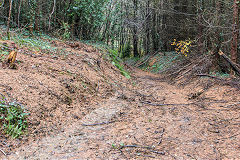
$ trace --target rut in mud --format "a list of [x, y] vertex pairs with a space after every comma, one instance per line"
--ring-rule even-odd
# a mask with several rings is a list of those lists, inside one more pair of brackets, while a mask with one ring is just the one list
[[[62, 133], [49, 136], [21, 148], [14, 154], [10, 155], [8, 159], [239, 159], [239, 123], [239, 109], [235, 106], [224, 108], [224, 106], [230, 106], [231, 102], [227, 105], [225, 101], [237, 100], [238, 95], [226, 97], [224, 93], [234, 93], [234, 89], [225, 87], [216, 86], [202, 95], [206, 101], [201, 100], [201, 102], [188, 100], [190, 94], [199, 91], [194, 89], [190, 86], [184, 89], [177, 88], [176, 86], [171, 86], [164, 82], [153, 80], [157, 77], [153, 75], [144, 75], [144, 72], [138, 71], [140, 74], [136, 81], [137, 83], [136, 90], [125, 90], [95, 107], [96, 109], [79, 121], [65, 127]], [[142, 103], [144, 102], [155, 104], [174, 104], [174, 105], [156, 106]], [[225, 91], [219, 94], [219, 90]], [[175, 105], [176, 104], [186, 104], [184, 105]]]
[[[0, 153], [2, 159], [80, 159], [163, 159], [240, 159], [240, 137], [239, 126], [240, 118], [239, 114], [240, 104], [239, 90], [228, 86], [214, 85], [205, 89], [212, 81], [207, 78], [197, 80], [184, 87], [177, 86], [161, 81], [160, 75], [156, 75], [132, 68], [132, 79], [128, 80], [119, 73], [111, 64], [104, 61], [98, 52], [83, 47], [81, 52], [77, 49], [72, 50], [78, 52], [81, 56], [71, 55], [64, 57], [48, 57], [24, 55], [19, 57], [24, 63], [16, 70], [0, 69], [5, 80], [1, 79], [1, 92], [16, 98], [28, 106], [31, 113], [30, 122], [30, 134], [21, 141], [26, 140], [25, 144], [21, 142], [8, 150], [10, 142], [1, 140], [2, 149], [6, 149], [7, 157]], [[96, 63], [101, 60], [100, 68]], [[12, 144], [16, 144], [15, 140]]]

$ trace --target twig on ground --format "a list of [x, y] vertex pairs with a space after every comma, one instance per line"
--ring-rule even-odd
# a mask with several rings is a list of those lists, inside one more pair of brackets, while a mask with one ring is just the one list
[[240, 133], [227, 137], [221, 138], [216, 139], [219, 140], [229, 139], [237, 136], [240, 135]]
[[152, 151], [153, 147], [147, 146], [131, 145], [123, 145], [122, 147], [121, 145], [119, 149], [128, 148], [137, 148], [148, 149], [150, 152], [158, 154], [165, 155], [165, 152], [158, 151], [154, 150], [153, 149]]
[[117, 121], [110, 121], [108, 122], [97, 123], [91, 124], [82, 124], [82, 126], [92, 126], [103, 125], [113, 123]]
[[150, 151], [150, 152], [158, 154], [165, 155], [165, 152], [161, 152], [153, 150]]
[[128, 160], [127, 156], [125, 155], [121, 149], [118, 149], [123, 156], [123, 158], [124, 156], [126, 160]]
[[194, 103], [180, 104], [157, 104], [149, 102], [143, 101], [141, 101], [141, 103], [150, 105], [155, 106], [172, 106], [185, 105], [191, 105], [196, 103]]
[[7, 157], [6, 153], [0, 148], [0, 151]]
[[222, 81], [227, 81], [221, 78], [218, 78], [218, 77], [206, 74], [198, 74], [195, 76], [206, 77], [207, 77], [215, 79]]
[[160, 139], [158, 143], [159, 146], [162, 142], [162, 138], [165, 131], [165, 129], [163, 127], [161, 134], [160, 135]]
[[226, 105], [228, 106], [223, 106], [224, 108], [228, 108], [233, 106], [240, 105], [240, 102], [237, 102], [237, 103]]
[[150, 146], [146, 146], [132, 145], [124, 145], [120, 146], [121, 150], [123, 148], [139, 148], [152, 149], [152, 147]]

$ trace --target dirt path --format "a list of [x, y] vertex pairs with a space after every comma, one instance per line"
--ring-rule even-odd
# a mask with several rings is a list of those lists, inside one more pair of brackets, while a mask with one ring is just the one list
[[[52, 159], [76, 159], [80, 160], [93, 159], [111, 160], [116, 159], [240, 159], [240, 156], [239, 105], [230, 105], [240, 100], [239, 92], [233, 88], [217, 86], [213, 87], [194, 100], [191, 100], [191, 93], [195, 93], [201, 89], [200, 85], [193, 84], [183, 89], [158, 80], [156, 75], [150, 74], [139, 70], [135, 72], [136, 80], [135, 79], [136, 87], [132, 90], [124, 89], [94, 108], [97, 108], [78, 121], [66, 126], [60, 133], [51, 135], [32, 143], [22, 147], [8, 157], [10, 160], [19, 159]], [[161, 104], [183, 104], [181, 105], [173, 105], [155, 106], [144, 103]], [[231, 97], [226, 95], [231, 93]], [[223, 103], [223, 100], [228, 101]]]
[[20, 141], [16, 140], [12, 141], [0, 132], [0, 149], [7, 153], [7, 158], [0, 151], [0, 159], [19, 160], [26, 159], [31, 160], [38, 159], [43, 160], [47, 159], [56, 160], [68, 159], [87, 160], [103, 159], [101, 160], [126, 159], [206, 159], [240, 159], [240, 95], [240, 91], [230, 87], [218, 85], [207, 78], [199, 79], [184, 87], [169, 84], [160, 80], [159, 76], [133, 68], [132, 79], [128, 80], [120, 74], [119, 70], [111, 64], [101, 52], [90, 46], [79, 43], [75, 49], [67, 43], [54, 41], [53, 45], [60, 48], [64, 48], [67, 54], [53, 55], [41, 53], [33, 53], [24, 48], [20, 50], [17, 59], [19, 63], [16, 70], [10, 70], [3, 65], [0, 69], [0, 92], [10, 100], [19, 102], [25, 106], [30, 115], [28, 119], [29, 123], [28, 135], [24, 136]]

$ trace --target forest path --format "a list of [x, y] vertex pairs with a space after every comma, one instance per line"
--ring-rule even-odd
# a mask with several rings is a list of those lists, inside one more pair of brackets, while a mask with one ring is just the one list
[[[18, 159], [52, 159], [50, 160], [65, 159], [91, 160], [100, 159], [104, 160], [123, 159], [240, 159], [239, 133], [239, 124], [234, 124], [235, 120], [239, 120], [239, 110], [235, 109], [223, 110], [219, 110], [219, 103], [206, 103], [210, 101], [199, 103], [189, 99], [190, 93], [196, 93], [202, 88], [191, 86], [182, 88], [160, 81], [157, 75], [145, 72], [139, 70], [135, 70], [135, 74], [136, 90], [130, 90], [124, 89], [96, 107], [96, 109], [82, 119], [68, 126], [61, 132], [44, 138], [20, 148], [13, 154], [7, 158], [11, 160]], [[214, 99], [214, 102], [222, 100], [224, 93], [232, 91], [232, 89], [227, 87], [219, 93], [219, 86], [204, 93], [205, 100]], [[181, 105], [173, 105], [155, 106], [144, 103], [161, 104], [183, 104]], [[236, 94], [235, 98], [240, 98]]]

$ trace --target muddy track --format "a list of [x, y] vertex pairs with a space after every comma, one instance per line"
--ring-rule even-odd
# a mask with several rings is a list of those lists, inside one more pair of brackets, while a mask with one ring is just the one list
[[61, 159], [91, 160], [100, 159], [105, 160], [134, 159], [204, 159], [214, 160], [219, 159], [240, 159], [240, 115], [240, 91], [234, 88], [219, 85], [207, 78], [199, 78], [184, 87], [173, 85], [172, 81], [166, 82], [161, 81], [161, 75], [156, 75], [132, 68], [132, 79], [128, 80], [120, 74], [119, 70], [106, 60], [102, 54], [91, 46], [80, 44], [75, 49], [63, 42], [54, 42], [55, 47], [65, 48], [69, 55], [50, 55], [42, 53], [29, 55], [29, 51], [23, 48], [17, 58], [19, 62], [17, 70], [11, 70], [3, 66], [0, 69], [0, 92], [10, 100], [15, 100], [23, 104], [31, 115], [29, 117], [29, 133], [20, 140], [11, 140], [4, 135], [0, 133], [0, 158], [12, 160], [29, 160], [40, 159], [63, 160]]
[[[80, 120], [64, 127], [65, 129], [60, 133], [51, 135], [20, 148], [14, 153], [7, 157], [12, 160], [17, 159], [67, 159], [71, 160], [76, 159], [80, 160], [91, 159], [113, 160], [114, 159], [240, 159], [240, 148], [239, 144], [240, 140], [239, 121], [239, 105], [235, 105], [234, 102], [239, 101], [238, 91], [229, 87], [216, 86], [210, 89], [195, 99], [191, 100], [191, 94], [195, 93], [202, 88], [194, 84], [184, 88], [181, 88], [156, 80], [157, 76], [137, 70], [135, 73], [136, 81], [136, 88], [132, 90], [125, 89], [97, 106], [95, 106], [96, 109]], [[152, 104], [171, 104], [167, 105], [157, 106]], [[233, 96], [226, 96], [226, 93], [231, 93]], [[233, 104], [231, 107], [222, 107], [229, 106]]]

